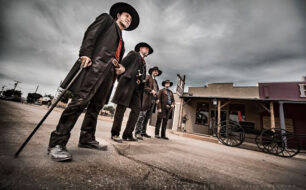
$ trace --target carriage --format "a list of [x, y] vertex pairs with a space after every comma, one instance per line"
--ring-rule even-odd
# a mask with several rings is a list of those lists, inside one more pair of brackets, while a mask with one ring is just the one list
[[250, 122], [246, 122], [242, 121], [238, 122], [232, 121], [222, 122], [219, 129], [215, 131], [217, 135], [218, 140], [223, 144], [228, 146], [237, 147], [241, 145], [246, 139], [246, 133], [256, 135], [255, 139], [254, 139], [257, 146], [260, 151], [282, 157], [292, 157], [296, 155], [300, 152], [300, 146], [297, 135], [288, 131], [283, 129], [275, 128], [260, 130], [255, 129], [254, 126], [250, 125]]

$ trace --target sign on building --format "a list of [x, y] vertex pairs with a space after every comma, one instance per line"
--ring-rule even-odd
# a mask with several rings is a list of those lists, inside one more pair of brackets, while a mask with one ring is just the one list
[[300, 97], [306, 97], [306, 84], [299, 84], [300, 93]]
[[184, 92], [185, 80], [185, 74], [183, 78], [178, 74], [177, 75], [177, 83], [176, 94], [177, 92], [178, 96], [182, 96]]

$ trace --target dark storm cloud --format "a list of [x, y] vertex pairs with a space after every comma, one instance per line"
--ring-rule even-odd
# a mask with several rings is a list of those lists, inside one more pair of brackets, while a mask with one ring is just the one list
[[[306, 26], [305, 1], [271, 0], [229, 0], [223, 1], [209, 0], [147, 1], [127, 1], [137, 9], [141, 18], [140, 26], [134, 31], [123, 33], [127, 51], [132, 50], [137, 42], [145, 41], [151, 44], [155, 51], [147, 60], [149, 67], [157, 65], [164, 71], [159, 80], [169, 79], [175, 81], [178, 73], [187, 75], [187, 86], [197, 86], [215, 82], [234, 82], [241, 85], [254, 85], [261, 81], [281, 81], [300, 80], [301, 76], [306, 75]], [[99, 0], [91, 1], [71, 0], [61, 1], [38, 0], [16, 1], [1, 1], [1, 34], [0, 71], [1, 85], [13, 79], [23, 81], [20, 87], [27, 91], [33, 90], [38, 83], [42, 93], [53, 93], [61, 79], [62, 80], [77, 57], [79, 49], [85, 30], [95, 17], [104, 12], [108, 12], [109, 8], [116, 1], [103, 1]]]

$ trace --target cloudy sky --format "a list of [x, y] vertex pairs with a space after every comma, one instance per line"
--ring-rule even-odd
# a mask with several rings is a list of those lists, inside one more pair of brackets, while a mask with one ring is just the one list
[[[157, 65], [165, 72], [159, 78], [159, 83], [164, 79], [176, 80], [176, 74], [186, 75], [186, 86], [202, 86], [208, 83], [225, 82], [233, 82], [237, 85], [255, 85], [259, 82], [278, 81], [296, 81], [306, 74], [306, 5], [305, 0], [147, 0], [127, 1], [136, 8], [140, 16], [140, 25], [136, 30], [129, 32], [124, 30], [123, 34], [127, 52], [133, 49], [137, 42], [145, 41], [151, 44], [155, 51], [147, 60], [149, 67]], [[110, 6], [117, 1], [90, 0], [1, 0], [0, 41], [0, 84], [12, 88], [15, 80], [21, 81], [17, 88], [23, 91], [23, 97], [29, 92], [33, 92], [39, 83], [39, 93], [55, 94], [58, 85], [65, 76], [74, 62], [77, 58], [80, 45], [85, 31], [98, 15], [109, 11]]]

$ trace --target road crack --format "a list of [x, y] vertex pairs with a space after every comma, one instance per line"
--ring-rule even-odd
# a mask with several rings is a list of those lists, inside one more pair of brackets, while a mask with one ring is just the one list
[[[112, 144], [115, 149], [115, 150], [118, 154], [119, 155], [124, 157], [132, 161], [139, 163], [148, 167], [153, 170], [156, 169], [166, 173], [171, 176], [178, 179], [179, 181], [187, 183], [196, 184], [204, 187], [208, 189], [210, 185], [206, 182], [199, 181], [192, 179], [181, 176], [173, 172], [169, 171], [165, 169], [148, 163], [140, 160], [138, 160], [125, 154], [124, 153], [124, 152], [119, 150], [114, 144]], [[148, 178], [150, 174], [150, 170], [148, 173], [144, 175], [143, 179], [145, 180], [148, 179]]]

